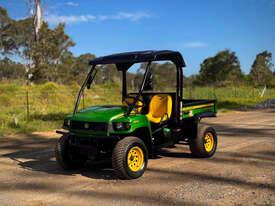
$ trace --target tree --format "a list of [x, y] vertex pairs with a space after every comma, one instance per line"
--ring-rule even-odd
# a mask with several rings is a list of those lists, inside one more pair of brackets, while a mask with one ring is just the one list
[[255, 86], [261, 86], [265, 85], [270, 86], [272, 83], [273, 76], [272, 71], [273, 64], [272, 63], [272, 53], [267, 51], [264, 51], [256, 55], [256, 57], [251, 67], [250, 76]]
[[25, 72], [24, 66], [22, 64], [18, 63], [12, 61], [6, 57], [4, 59], [0, 60], [0, 80], [9, 79], [20, 79], [24, 78]]
[[174, 91], [176, 87], [176, 83], [177, 81], [176, 76], [177, 70], [175, 65], [169, 62], [164, 62], [166, 63], [158, 63], [152, 64], [152, 68], [153, 82], [154, 90], [163, 91]]
[[65, 25], [60, 23], [56, 28], [52, 29], [49, 28], [47, 23], [43, 22], [42, 26], [39, 32], [39, 38], [34, 42], [30, 48], [26, 47], [25, 52], [26, 55], [31, 57], [34, 67], [33, 71], [34, 76], [33, 76], [32, 80], [37, 81], [54, 81], [53, 74], [57, 72], [57, 65], [61, 63], [62, 56], [67, 54], [69, 48], [75, 45], [75, 44], [65, 32], [64, 33]]
[[17, 49], [16, 37], [17, 33], [16, 29], [14, 25], [14, 21], [10, 18], [5, 8], [0, 7], [0, 51], [1, 55], [7, 56], [7, 54], [10, 54]]
[[[242, 73], [240, 67], [240, 63], [237, 56], [236, 56], [235, 52], [231, 52], [230, 50], [225, 50], [218, 52], [214, 57], [210, 57], [204, 60], [202, 64], [200, 66], [200, 70], [198, 78], [198, 82], [201, 84], [205, 85], [222, 86], [229, 84], [233, 84], [233, 82], [240, 81], [242, 77]], [[229, 82], [226, 80], [230, 79], [230, 81]]]
[[41, 27], [39, 31], [39, 38], [34, 38], [34, 33], [33, 18], [27, 18], [18, 20], [14, 20], [10, 18], [7, 12], [4, 8], [0, 7], [0, 51], [3, 56], [11, 55], [15, 55], [16, 59], [27, 62], [32, 69], [28, 72], [32, 74], [32, 80], [36, 82], [47, 81], [54, 81], [56, 77], [57, 68], [60, 63], [62, 58], [64, 61], [63, 55], [67, 56], [68, 49], [75, 44], [67, 34], [65, 34], [65, 24], [58, 24], [56, 28], [51, 29], [46, 22], [43, 22]]
[[[70, 79], [72, 79], [80, 84], [83, 82], [88, 72], [89, 66], [89, 62], [96, 57], [95, 56], [95, 55], [88, 53], [84, 54], [83, 54], [75, 58], [75, 61], [73, 66], [72, 67], [72, 73], [69, 75], [73, 78]], [[99, 73], [96, 76], [97, 79], [100, 75], [98, 75]]]

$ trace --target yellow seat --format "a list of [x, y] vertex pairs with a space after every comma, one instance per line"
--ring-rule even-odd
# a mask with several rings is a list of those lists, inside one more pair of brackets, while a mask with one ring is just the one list
[[[134, 111], [135, 109], [139, 114], [142, 110], [142, 105], [143, 107], [142, 99], [143, 99], [141, 95], [139, 98], [140, 101], [137, 101], [136, 105], [134, 109], [133, 111], [131, 112], [134, 113], [136, 112]], [[123, 105], [128, 106], [128, 103], [127, 105], [126, 101], [131, 104], [134, 102], [135, 96], [129, 96], [128, 98], [124, 99], [123, 103], [122, 101]]]
[[153, 96], [150, 102], [149, 109], [149, 113], [146, 115], [150, 122], [157, 123], [168, 120], [170, 118], [172, 111], [172, 99], [170, 95], [164, 94], [159, 94]]

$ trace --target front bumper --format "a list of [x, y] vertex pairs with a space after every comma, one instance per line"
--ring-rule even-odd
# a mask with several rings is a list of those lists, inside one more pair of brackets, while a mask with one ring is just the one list
[[68, 142], [70, 147], [74, 150], [76, 150], [83, 155], [88, 156], [98, 156], [103, 154], [107, 154], [111, 155], [112, 151], [116, 144], [121, 138], [122, 137], [112, 135], [110, 136], [105, 136], [85, 135], [81, 134], [81, 135], [68, 131], [62, 130], [57, 130], [56, 133], [64, 135], [67, 135], [69, 140]]

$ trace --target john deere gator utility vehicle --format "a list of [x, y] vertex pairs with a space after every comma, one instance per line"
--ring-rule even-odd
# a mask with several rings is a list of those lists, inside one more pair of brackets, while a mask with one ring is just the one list
[[[103, 158], [109, 158], [112, 162], [112, 166], [118, 178], [125, 179], [133, 179], [142, 176], [147, 167], [148, 158], [155, 156], [160, 148], [169, 147], [181, 142], [188, 144], [194, 157], [199, 157], [201, 158], [210, 157], [215, 153], [217, 146], [217, 135], [214, 128], [200, 124], [201, 119], [207, 117], [215, 117], [217, 110], [215, 100], [207, 100], [183, 99], [183, 75], [182, 68], [186, 66], [182, 56], [178, 51], [161, 50], [163, 51], [143, 51], [122, 53], [101, 57], [90, 61], [90, 68], [87, 76], [78, 94], [73, 114], [67, 116], [64, 121], [63, 131], [56, 131], [62, 134], [62, 136], [57, 143], [55, 152], [58, 163], [65, 169], [73, 169], [82, 166], [87, 160], [94, 161]], [[105, 65], [107, 64], [114, 64], [121, 73], [122, 85], [122, 100], [121, 105], [112, 105], [92, 106], [85, 109], [78, 109], [82, 95], [85, 89], [90, 88], [97, 71], [97, 65]], [[173, 92], [152, 92], [152, 62], [157, 61], [170, 61], [176, 66], [176, 86]], [[146, 63], [140, 86], [136, 93], [127, 93], [127, 70], [136, 63]]]

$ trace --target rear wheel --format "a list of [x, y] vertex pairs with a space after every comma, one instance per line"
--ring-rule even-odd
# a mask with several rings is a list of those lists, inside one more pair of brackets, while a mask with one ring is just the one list
[[140, 139], [136, 137], [126, 137], [118, 142], [115, 147], [113, 151], [112, 158], [112, 163], [113, 169], [114, 169], [117, 176], [121, 179], [134, 179], [139, 177], [142, 176], [145, 171], [147, 167], [148, 157], [148, 152], [146, 147], [143, 141]]
[[76, 152], [69, 148], [69, 140], [67, 135], [63, 135], [58, 141], [56, 144], [55, 151], [55, 156], [57, 161], [62, 168], [66, 170], [75, 169], [81, 167], [85, 164], [86, 160], [86, 159], [81, 157], [75, 153]]
[[194, 137], [190, 139], [190, 143], [189, 143], [192, 154], [196, 157], [209, 157], [213, 156], [216, 150], [217, 146], [217, 135], [215, 129], [212, 127], [202, 125], [198, 125], [197, 135]]

